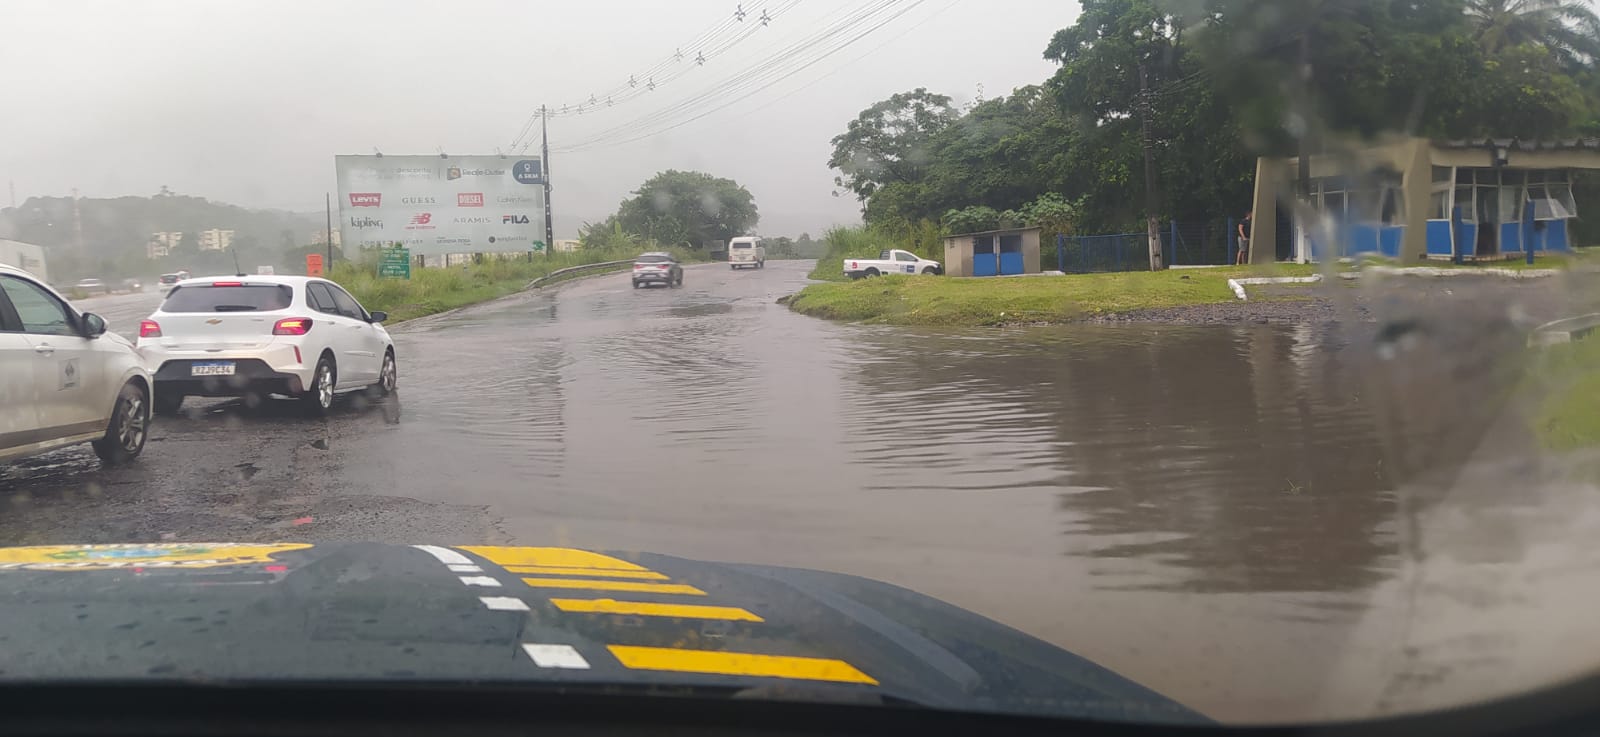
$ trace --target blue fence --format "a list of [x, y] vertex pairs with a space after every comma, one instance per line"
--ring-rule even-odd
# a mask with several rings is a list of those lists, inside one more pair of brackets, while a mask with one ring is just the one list
[[[1148, 240], [1145, 232], [1115, 234], [1070, 236], [1060, 235], [1056, 237], [1056, 265], [1059, 271], [1075, 273], [1149, 270]], [[1230, 219], [1197, 223], [1170, 222], [1162, 234], [1165, 261], [1168, 266], [1233, 264], [1237, 255], [1237, 221]]]

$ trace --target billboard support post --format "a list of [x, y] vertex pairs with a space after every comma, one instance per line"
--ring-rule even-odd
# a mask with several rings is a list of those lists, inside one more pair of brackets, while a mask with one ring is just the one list
[[545, 254], [548, 259], [553, 252], [553, 216], [551, 208], [551, 189], [548, 142], [548, 107], [541, 104], [541, 164], [544, 170], [543, 175], [545, 222]]
[[327, 262], [331, 265], [333, 261], [332, 242], [331, 193], [325, 193], [326, 226], [325, 237], [327, 254], [326, 256]]

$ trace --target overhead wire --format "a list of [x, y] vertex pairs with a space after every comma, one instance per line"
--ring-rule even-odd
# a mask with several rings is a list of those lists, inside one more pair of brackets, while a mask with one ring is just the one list
[[662, 59], [652, 66], [629, 75], [629, 79], [602, 91], [593, 93], [587, 99], [555, 106], [543, 106], [531, 112], [510, 145], [511, 150], [526, 151], [532, 142], [526, 140], [541, 117], [560, 117], [579, 115], [602, 106], [609, 107], [638, 98], [661, 86], [692, 72], [754, 34], [798, 4], [800, 0], [785, 0], [773, 8], [764, 0], [746, 9], [743, 3], [738, 5], [736, 11], [702, 32], [687, 44], [677, 47], [673, 54]]
[[781, 63], [809, 44], [815, 44], [853, 23], [857, 23], [891, 3], [900, 0], [877, 0], [877, 4], [863, 9], [847, 9], [825, 20], [826, 28], [785, 47], [757, 66], [743, 70], [714, 84], [710, 87], [670, 105], [616, 126], [579, 143], [587, 143], [606, 135], [614, 135], [650, 125], [659, 119], [711, 98], [727, 89], [732, 89], [768, 71], [776, 63]]
[[890, 37], [874, 47], [831, 70], [799, 86], [789, 90], [785, 96], [775, 98], [744, 113], [739, 117], [743, 117], [753, 114], [785, 100], [786, 96], [805, 90], [840, 72], [853, 67], [857, 63], [874, 54], [895, 41], [918, 28], [961, 2], [963, 0], [953, 0], [947, 4], [935, 10], [927, 16]]
[[[787, 47], [760, 64], [736, 75], [698, 94], [650, 114], [558, 149], [563, 152], [571, 152], [613, 143], [626, 143], [655, 135], [704, 117], [765, 89], [833, 55], [925, 2], [918, 0], [884, 18], [878, 18], [905, 0], [881, 0], [849, 14], [829, 27]], [[808, 60], [808, 52], [820, 48], [821, 53]], [[697, 111], [697, 115], [671, 122], [675, 118]], [[862, 26], [868, 26], [866, 30], [853, 36], [848, 35]], [[734, 98], [720, 105], [716, 103], [735, 94]]]
[[[608, 107], [649, 94], [657, 88], [694, 72], [698, 68], [728, 50], [739, 42], [759, 31], [762, 26], [756, 25], [743, 30], [740, 34], [720, 46], [710, 50], [697, 52], [696, 57], [676, 70], [667, 71], [658, 79], [656, 75], [648, 76], [643, 83], [629, 88], [627, 92], [602, 99], [596, 98], [593, 104], [587, 102], [575, 109], [551, 110], [551, 117], [562, 117], [585, 114], [582, 106], [587, 105], [591, 111], [597, 109], [602, 102]], [[798, 4], [799, 0], [789, 0], [778, 7], [770, 17], [775, 18]]]

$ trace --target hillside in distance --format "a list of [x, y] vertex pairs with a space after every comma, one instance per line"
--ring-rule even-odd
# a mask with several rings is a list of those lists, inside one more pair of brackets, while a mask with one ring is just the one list
[[146, 247], [153, 232], [183, 231], [188, 251], [192, 251], [194, 234], [211, 229], [234, 230], [232, 247], [238, 254], [241, 264], [278, 264], [285, 252], [309, 244], [324, 226], [323, 214], [251, 209], [191, 196], [163, 193], [147, 197], [79, 198], [75, 205], [72, 197], [30, 197], [16, 207], [0, 209], [0, 236], [45, 246], [53, 278], [89, 276], [103, 277], [150, 276], [172, 265], [148, 259]]

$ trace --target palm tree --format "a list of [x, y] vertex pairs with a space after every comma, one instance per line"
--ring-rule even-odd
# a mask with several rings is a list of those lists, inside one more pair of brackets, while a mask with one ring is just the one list
[[1600, 19], [1589, 3], [1583, 0], [1468, 0], [1465, 11], [1476, 27], [1478, 40], [1486, 52], [1493, 54], [1514, 46], [1531, 43], [1545, 47], [1564, 65], [1573, 66], [1585, 65], [1600, 57]]

